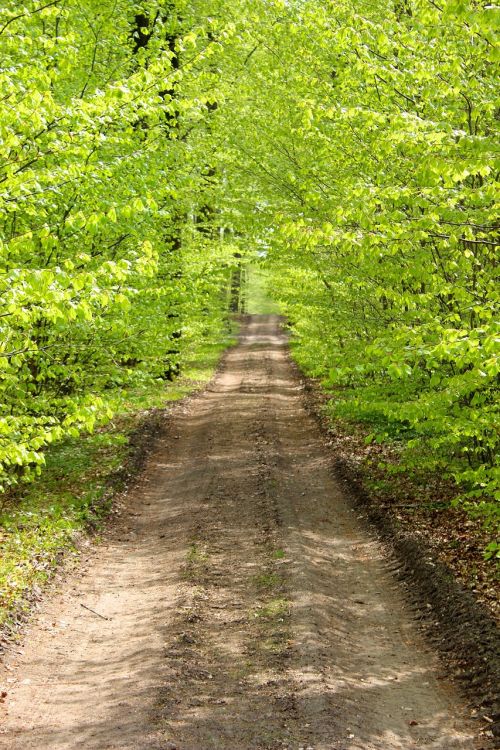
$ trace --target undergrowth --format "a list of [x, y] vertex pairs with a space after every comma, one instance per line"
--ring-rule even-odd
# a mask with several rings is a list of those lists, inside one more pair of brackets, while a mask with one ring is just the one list
[[423, 460], [422, 452], [411, 448], [412, 432], [407, 425], [386, 419], [375, 403], [371, 410], [366, 400], [362, 409], [354, 406], [355, 394], [326, 389], [318, 379], [312, 382], [313, 409], [317, 413], [328, 432], [330, 445], [337, 464], [359, 483], [373, 504], [391, 518], [395, 525], [416, 539], [422, 539], [435, 555], [451, 569], [456, 577], [488, 607], [496, 619], [500, 620], [499, 596], [500, 590], [500, 568], [495, 534], [497, 530], [498, 508], [494, 513], [485, 515], [476, 512], [478, 507], [470, 508], [461, 500], [461, 489], [444, 463], [438, 471], [434, 465]]
[[185, 363], [182, 376], [172, 383], [157, 379], [128, 390], [118, 390], [113, 394], [115, 415], [111, 421], [93, 432], [66, 439], [51, 446], [46, 453], [43, 474], [32, 483], [19, 486], [12, 492], [0, 497], [0, 626], [13, 626], [39, 595], [42, 587], [63, 557], [79, 556], [80, 541], [90, 534], [97, 535], [110, 511], [114, 493], [124, 487], [120, 471], [131, 455], [130, 437], [150, 410], [163, 408], [197, 390], [210, 380], [223, 350], [234, 341], [229, 337], [216, 343], [204, 343], [192, 355], [192, 360]]

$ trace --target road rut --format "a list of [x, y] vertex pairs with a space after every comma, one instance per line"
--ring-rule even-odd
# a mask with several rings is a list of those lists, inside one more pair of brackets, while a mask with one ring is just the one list
[[342, 493], [331, 472], [332, 459], [315, 422], [304, 409], [301, 384], [288, 358], [286, 341], [277, 316], [250, 316], [243, 326], [239, 345], [228, 352], [216, 377], [208, 390], [175, 408], [139, 482], [127, 495], [123, 517], [82, 569], [51, 597], [27, 632], [24, 647], [9, 654], [1, 675], [6, 690], [0, 747], [12, 750], [105, 750], [216, 750], [468, 750], [487, 746], [475, 737], [466, 719], [466, 709], [444, 677], [442, 668], [424, 642], [385, 552]]

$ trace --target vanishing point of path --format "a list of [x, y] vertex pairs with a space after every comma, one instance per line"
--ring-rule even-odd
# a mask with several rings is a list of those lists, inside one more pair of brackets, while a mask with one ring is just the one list
[[0, 747], [11, 750], [286, 750], [471, 750], [478, 747], [465, 719], [466, 711], [419, 634], [389, 560], [342, 494], [330, 471], [331, 458], [314, 421], [304, 409], [300, 382], [288, 359], [285, 339], [276, 316], [251, 316], [243, 327], [240, 344], [226, 354], [221, 370], [206, 392], [176, 407], [140, 481], [127, 496], [121, 519], [80, 571], [52, 594], [26, 635], [26, 647], [10, 651], [1, 677], [7, 688]]

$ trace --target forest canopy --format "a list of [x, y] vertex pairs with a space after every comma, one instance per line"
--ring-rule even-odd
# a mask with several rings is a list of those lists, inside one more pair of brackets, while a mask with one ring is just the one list
[[494, 523], [498, 516], [499, 485], [498, 158], [498, 8], [477, 0], [289, 0], [182, 0], [139, 2], [128, 0], [5, 1], [0, 12], [0, 198], [1, 208], [0, 283], [0, 464], [4, 487], [37, 474], [47, 444], [109, 419], [116, 392], [133, 382], [174, 377], [193, 341], [217, 336], [234, 305], [241, 264], [258, 251], [272, 278], [272, 290], [293, 332], [295, 357], [308, 373], [319, 376], [336, 394], [331, 407], [335, 414], [372, 421], [372, 440], [404, 439], [407, 463], [451, 475], [462, 489], [462, 502]]

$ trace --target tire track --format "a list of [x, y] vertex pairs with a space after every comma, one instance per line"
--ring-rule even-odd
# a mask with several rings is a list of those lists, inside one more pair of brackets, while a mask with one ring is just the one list
[[[128, 513], [92, 559], [86, 571], [49, 602], [31, 630], [23, 655], [12, 654], [3, 674], [9, 693], [0, 746], [14, 750], [105, 750], [385, 750], [470, 750], [488, 747], [467, 725], [465, 708], [440, 673], [436, 659], [423, 642], [382, 548], [359, 519], [331, 476], [331, 460], [315, 423], [303, 407], [300, 384], [288, 359], [286, 341], [276, 316], [251, 316], [244, 325], [239, 346], [229, 351], [218, 375], [206, 392], [173, 412], [167, 432], [147, 465], [141, 484], [128, 494]], [[81, 603], [86, 603], [109, 620], [82, 613]]]

